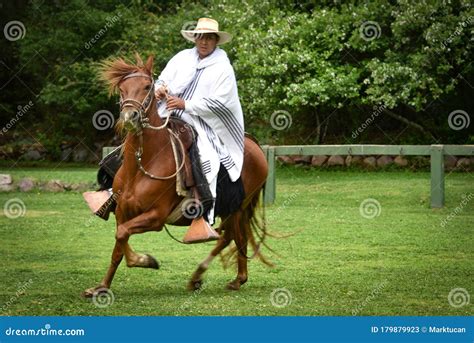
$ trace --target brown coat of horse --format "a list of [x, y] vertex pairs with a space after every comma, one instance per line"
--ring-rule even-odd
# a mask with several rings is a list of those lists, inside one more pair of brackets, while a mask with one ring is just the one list
[[[115, 212], [116, 220], [116, 241], [112, 254], [111, 263], [103, 280], [98, 286], [86, 290], [82, 295], [89, 297], [109, 289], [116, 271], [124, 255], [128, 267], [159, 268], [158, 262], [151, 256], [134, 252], [128, 242], [131, 235], [145, 232], [162, 230], [168, 216], [183, 199], [176, 194], [176, 179], [156, 180], [145, 175], [138, 167], [135, 155], [140, 143], [136, 130], [142, 130], [143, 148], [142, 164], [147, 171], [155, 175], [166, 176], [172, 175], [177, 170], [170, 140], [170, 134], [167, 129], [155, 130], [140, 127], [140, 116], [145, 114], [152, 126], [159, 126], [163, 124], [163, 119], [156, 115], [156, 101], [152, 100], [145, 113], [140, 113], [143, 106], [133, 106], [142, 103], [154, 87], [152, 78], [153, 58], [149, 57], [145, 65], [137, 55], [137, 65], [129, 65], [121, 58], [104, 64], [104, 79], [109, 83], [111, 92], [119, 91], [122, 99], [132, 99], [122, 107], [117, 127], [121, 130], [125, 128], [128, 132], [124, 142], [124, 162], [114, 179], [113, 191], [119, 195]], [[260, 245], [256, 243], [254, 232], [264, 239], [266, 231], [264, 219], [261, 215], [261, 211], [257, 211], [259, 200], [268, 172], [267, 162], [263, 152], [257, 143], [246, 137], [244, 147], [244, 161], [241, 175], [246, 197], [240, 209], [226, 218], [222, 218], [221, 224], [217, 230], [220, 234], [220, 238], [208, 257], [201, 262], [189, 281], [188, 287], [192, 290], [198, 289], [202, 283], [202, 275], [208, 268], [209, 264], [231, 241], [235, 241], [235, 251], [237, 255], [238, 273], [236, 278], [227, 285], [228, 289], [238, 290], [247, 280], [247, 247], [250, 242], [257, 257], [268, 264], [259, 251]], [[126, 77], [132, 74], [137, 77]], [[186, 221], [183, 225], [190, 225]]]

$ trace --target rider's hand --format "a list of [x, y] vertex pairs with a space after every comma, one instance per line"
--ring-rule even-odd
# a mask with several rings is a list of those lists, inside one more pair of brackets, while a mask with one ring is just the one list
[[157, 100], [161, 100], [167, 96], [167, 88], [164, 86], [160, 86], [155, 92], [155, 97]]
[[184, 109], [185, 109], [185, 101], [182, 99], [177, 97], [169, 96], [167, 98], [167, 110]]

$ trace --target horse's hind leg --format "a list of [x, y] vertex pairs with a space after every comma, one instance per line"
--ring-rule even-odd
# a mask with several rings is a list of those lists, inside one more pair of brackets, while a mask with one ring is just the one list
[[232, 215], [235, 217], [234, 226], [234, 239], [236, 246], [237, 250], [237, 254], [238, 272], [237, 277], [232, 281], [227, 284], [227, 289], [232, 290], [239, 290], [241, 285], [242, 285], [247, 281], [248, 277], [247, 262], [248, 262], [247, 251], [248, 242], [247, 231], [247, 225], [249, 225], [248, 221], [244, 220], [241, 220], [242, 216], [242, 212], [240, 211]]
[[202, 276], [208, 269], [209, 265], [212, 261], [222, 250], [228, 246], [232, 239], [232, 232], [230, 227], [226, 229], [228, 221], [225, 219], [221, 225], [221, 230], [224, 231], [216, 245], [209, 255], [198, 265], [198, 267], [193, 274], [188, 284], [188, 289], [193, 291], [201, 288], [202, 284]]

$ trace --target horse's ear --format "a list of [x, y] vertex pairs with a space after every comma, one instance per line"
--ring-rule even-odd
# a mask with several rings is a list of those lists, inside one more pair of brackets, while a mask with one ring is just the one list
[[139, 52], [135, 52], [136, 64], [139, 68], [142, 68], [144, 66], [143, 61], [138, 53]]
[[145, 65], [145, 69], [151, 74], [153, 74], [153, 68], [154, 56], [152, 55], [150, 55], [147, 60]]

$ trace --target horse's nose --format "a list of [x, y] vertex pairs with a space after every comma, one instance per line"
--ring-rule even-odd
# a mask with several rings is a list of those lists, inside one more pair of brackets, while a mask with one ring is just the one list
[[130, 111], [124, 111], [122, 114], [123, 120], [126, 122], [134, 122], [138, 120], [139, 112], [136, 110], [132, 110]]
[[138, 120], [139, 112], [137, 110], [133, 110], [135, 111], [132, 111], [132, 115], [131, 120], [135, 122], [136, 121]]

